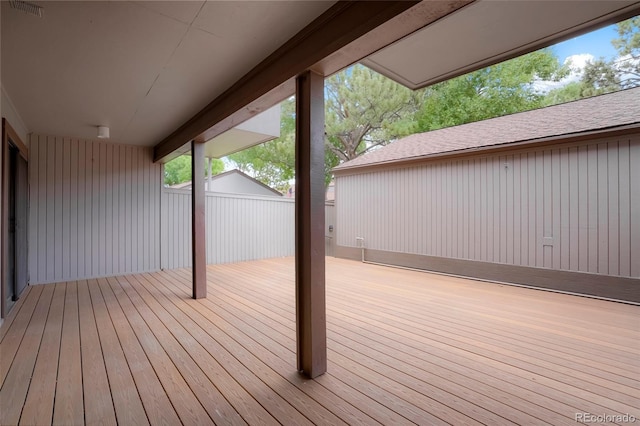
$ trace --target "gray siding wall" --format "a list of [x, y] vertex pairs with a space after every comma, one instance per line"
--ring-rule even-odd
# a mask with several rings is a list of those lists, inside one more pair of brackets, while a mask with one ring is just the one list
[[31, 135], [30, 140], [29, 176], [30, 182], [29, 252], [30, 283], [34, 284], [155, 270], [160, 268], [160, 216], [161, 166], [152, 162], [151, 149], [104, 142], [36, 135]]
[[339, 246], [356, 247], [356, 237], [364, 237], [366, 247], [371, 249], [572, 271], [577, 271], [625, 277], [640, 277], [640, 134], [556, 147], [429, 162], [418, 166], [337, 177], [337, 241]]
[[[295, 220], [294, 199], [213, 193], [207, 193], [205, 206], [207, 242], [207, 264], [216, 264], [294, 255], [295, 239], [294, 240]], [[191, 266], [191, 192], [187, 190], [164, 189], [162, 196], [162, 267], [167, 269]]]

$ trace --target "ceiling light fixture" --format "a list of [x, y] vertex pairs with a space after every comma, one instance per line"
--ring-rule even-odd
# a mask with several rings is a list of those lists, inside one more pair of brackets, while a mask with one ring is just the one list
[[108, 139], [110, 136], [110, 131], [109, 127], [105, 126], [97, 126], [97, 137], [100, 139]]

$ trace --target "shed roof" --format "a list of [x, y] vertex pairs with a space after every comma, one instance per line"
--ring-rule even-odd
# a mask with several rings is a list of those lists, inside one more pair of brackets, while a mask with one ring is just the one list
[[359, 168], [372, 165], [424, 158], [445, 153], [464, 153], [480, 148], [500, 148], [510, 144], [535, 141], [564, 136], [570, 137], [597, 130], [615, 129], [626, 126], [635, 125], [640, 126], [640, 87], [539, 109], [412, 135], [398, 140], [386, 146], [338, 166], [334, 170], [339, 171]]

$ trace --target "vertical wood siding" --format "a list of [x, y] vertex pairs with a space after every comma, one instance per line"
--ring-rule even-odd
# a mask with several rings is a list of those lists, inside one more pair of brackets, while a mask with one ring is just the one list
[[629, 277], [640, 277], [640, 134], [568, 146], [557, 146], [534, 150], [429, 162], [418, 166], [337, 177], [337, 206], [338, 246], [356, 247], [356, 237], [364, 237], [366, 246], [371, 249], [464, 259]]
[[155, 270], [160, 268], [160, 213], [161, 167], [153, 163], [150, 149], [103, 142], [37, 135], [31, 135], [30, 140], [30, 164], [29, 270], [31, 283], [43, 283]]
[[[207, 193], [205, 207], [207, 264], [216, 264], [294, 255], [294, 237], [295, 221], [294, 200], [289, 199], [215, 193]], [[164, 189], [162, 196], [162, 267], [167, 269], [191, 266], [191, 191]]]

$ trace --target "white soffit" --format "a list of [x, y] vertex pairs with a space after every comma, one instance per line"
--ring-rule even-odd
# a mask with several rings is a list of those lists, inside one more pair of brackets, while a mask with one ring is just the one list
[[2, 84], [30, 132], [86, 139], [96, 138], [96, 125], [111, 127], [111, 141], [134, 145], [153, 146], [199, 111], [280, 46], [332, 5], [334, 1], [199, 1], [38, 1], [44, 8], [44, 17], [38, 18], [10, 8], [8, 2], [1, 1]]
[[640, 12], [640, 1], [505, 1], [479, 0], [373, 54], [361, 62], [372, 69], [412, 89], [417, 89], [538, 49], [583, 32], [628, 16]]
[[230, 130], [210, 140], [205, 143], [205, 157], [221, 158], [226, 155], [246, 149], [253, 146], [276, 138], [280, 136], [280, 106], [279, 104], [261, 113]]

